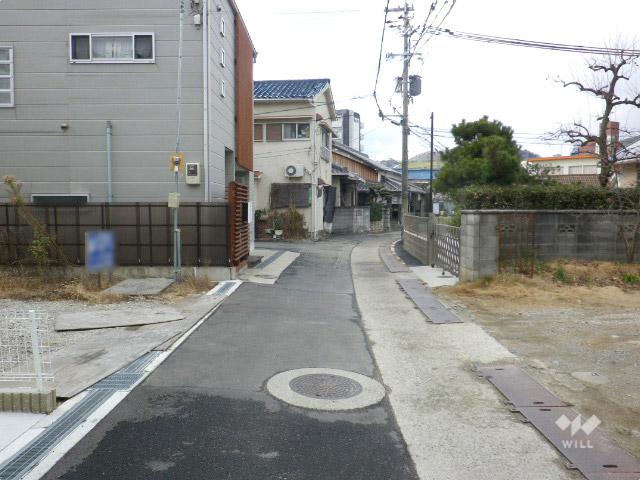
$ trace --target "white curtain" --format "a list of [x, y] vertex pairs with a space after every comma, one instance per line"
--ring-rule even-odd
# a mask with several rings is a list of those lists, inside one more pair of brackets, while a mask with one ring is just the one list
[[133, 59], [133, 39], [129, 36], [116, 36], [110, 37], [94, 36], [92, 40], [93, 56], [94, 59]]

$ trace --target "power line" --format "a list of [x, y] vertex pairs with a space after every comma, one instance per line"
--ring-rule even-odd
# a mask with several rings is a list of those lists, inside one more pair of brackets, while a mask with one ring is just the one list
[[618, 54], [625, 54], [631, 56], [640, 56], [640, 50], [626, 49], [620, 49], [579, 45], [574, 45], [521, 39], [517, 38], [503, 37], [465, 32], [459, 32], [448, 29], [443, 29], [439, 27], [431, 27], [432, 35], [443, 35], [447, 38], [453, 38], [486, 43], [497, 44], [549, 50], [576, 53], [601, 55]]
[[381, 70], [383, 54], [384, 43], [386, 31], [388, 16], [389, 12], [390, 0], [387, 0], [385, 11], [384, 21], [383, 26], [381, 38], [379, 56], [376, 77], [373, 93], [374, 98], [379, 111], [379, 115], [384, 121], [385, 116], [380, 106], [379, 101], [377, 95], [377, 91]]

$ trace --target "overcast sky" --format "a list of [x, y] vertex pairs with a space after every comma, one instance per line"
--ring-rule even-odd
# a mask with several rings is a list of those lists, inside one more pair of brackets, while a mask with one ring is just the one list
[[[462, 119], [475, 120], [486, 114], [514, 128], [520, 145], [541, 155], [568, 154], [571, 147], [557, 143], [545, 143], [534, 135], [556, 130], [560, 124], [578, 120], [594, 125], [599, 105], [587, 96], [562, 87], [551, 80], [557, 77], [572, 79], [585, 77], [587, 57], [578, 54], [478, 43], [435, 36], [423, 50], [424, 59], [413, 62], [412, 73], [423, 75], [423, 93], [411, 107], [411, 122], [427, 127], [431, 110], [436, 114], [436, 130], [446, 130]], [[292, 0], [237, 0], [259, 54], [255, 74], [256, 80], [273, 79], [330, 78], [337, 107], [353, 109], [361, 114], [365, 127], [365, 151], [375, 159], [400, 158], [401, 150], [400, 128], [379, 120], [372, 93], [374, 86], [386, 0], [326, 0], [319, 2]], [[621, 39], [638, 42], [640, 2], [633, 0], [482, 0], [458, 0], [443, 27], [460, 31], [551, 42], [597, 46], [611, 45]], [[395, 77], [402, 74], [400, 58], [383, 63], [378, 93], [384, 113], [393, 113], [390, 101], [398, 108], [401, 104], [400, 96], [394, 94]], [[617, 120], [630, 129], [640, 129], [640, 110], [625, 110], [618, 113]], [[400, 53], [402, 46], [398, 30], [388, 29], [383, 53]], [[415, 2], [415, 25], [422, 24], [431, 1]], [[410, 144], [411, 157], [427, 150], [429, 142], [413, 137]], [[451, 146], [451, 140], [439, 132], [436, 145]], [[401, 0], [392, 1], [391, 6], [401, 6]]]

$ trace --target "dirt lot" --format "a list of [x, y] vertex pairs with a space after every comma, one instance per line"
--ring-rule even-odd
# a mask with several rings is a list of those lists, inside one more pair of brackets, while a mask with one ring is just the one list
[[458, 305], [462, 317], [467, 316], [479, 324], [522, 360], [526, 370], [564, 400], [573, 403], [584, 416], [597, 415], [603, 422], [602, 427], [623, 447], [640, 458], [640, 290], [634, 276], [640, 268], [605, 264], [565, 264], [545, 265], [534, 278], [503, 274], [494, 279], [440, 289], [438, 293], [451, 305]]

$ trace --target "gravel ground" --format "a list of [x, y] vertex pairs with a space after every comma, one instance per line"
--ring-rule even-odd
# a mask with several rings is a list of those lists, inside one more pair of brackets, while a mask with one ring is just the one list
[[527, 371], [564, 400], [574, 404], [582, 415], [597, 415], [603, 422], [602, 427], [624, 448], [640, 458], [640, 311], [619, 305], [608, 308], [589, 308], [573, 305], [559, 306], [545, 304], [545, 299], [526, 305], [499, 299], [492, 300], [485, 298], [479, 301], [469, 297], [455, 297], [445, 294], [446, 300], [456, 302], [458, 314], [476, 322], [522, 360]]

